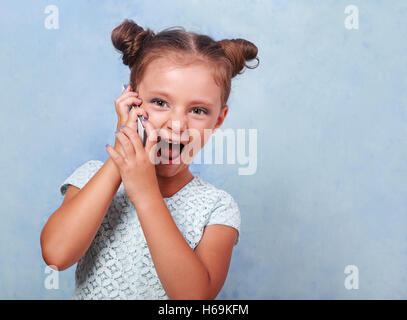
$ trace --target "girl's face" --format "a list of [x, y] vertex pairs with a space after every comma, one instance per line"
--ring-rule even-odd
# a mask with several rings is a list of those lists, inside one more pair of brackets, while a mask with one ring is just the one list
[[[162, 139], [193, 145], [189, 153], [190, 159], [198, 153], [209, 139], [210, 134], [222, 124], [228, 110], [228, 105], [221, 109], [221, 89], [215, 82], [210, 67], [202, 62], [198, 62], [184, 66], [174, 64], [173, 60], [166, 58], [162, 58], [152, 61], [146, 68], [143, 78], [138, 84], [136, 89], [143, 101], [141, 106], [148, 114], [148, 119], [156, 130]], [[172, 164], [160, 163], [156, 165], [157, 175], [168, 177], [174, 176], [184, 170], [188, 170], [189, 164], [192, 160], [184, 162], [181, 156]], [[161, 157], [169, 155], [162, 147]], [[184, 147], [183, 154], [187, 151]], [[174, 156], [178, 153], [174, 152]]]

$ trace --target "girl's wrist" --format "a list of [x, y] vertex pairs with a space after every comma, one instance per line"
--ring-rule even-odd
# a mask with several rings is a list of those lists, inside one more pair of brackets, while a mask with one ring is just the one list
[[146, 212], [151, 212], [151, 214], [153, 214], [155, 210], [156, 207], [160, 205], [160, 201], [164, 201], [160, 191], [158, 187], [156, 187], [158, 188], [150, 191], [151, 192], [146, 192], [144, 196], [140, 195], [136, 198], [130, 199], [136, 209], [137, 212], [145, 213]]
[[113, 160], [109, 157], [106, 161], [106, 164], [108, 168], [110, 168], [109, 172], [110, 172], [111, 181], [116, 185], [117, 185], [117, 189], [120, 185], [120, 184], [122, 181], [121, 177], [120, 172]]
[[145, 209], [158, 201], [163, 200], [163, 199], [156, 176], [152, 179], [146, 179], [144, 185], [142, 192], [138, 192], [137, 194], [131, 195], [129, 197], [131, 201], [136, 208]]

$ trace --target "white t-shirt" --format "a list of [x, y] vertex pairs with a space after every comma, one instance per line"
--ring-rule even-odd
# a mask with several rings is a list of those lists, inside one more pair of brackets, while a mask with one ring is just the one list
[[[121, 183], [89, 248], [78, 262], [75, 274], [75, 290], [72, 299], [169, 299], [164, 290], [155, 269], [146, 240], [137, 215], [136, 209], [127, 196], [124, 189], [123, 183]], [[238, 206], [231, 195], [207, 182], [196, 175], [191, 181], [170, 198], [163, 198], [178, 228], [189, 245], [193, 250], [197, 246], [202, 236], [205, 226], [215, 224], [227, 225], [236, 228], [240, 234], [241, 217]], [[90, 160], [75, 170], [60, 186], [60, 192], [64, 196], [69, 184], [82, 189], [104, 163], [98, 160]], [[234, 245], [239, 242], [239, 234]]]

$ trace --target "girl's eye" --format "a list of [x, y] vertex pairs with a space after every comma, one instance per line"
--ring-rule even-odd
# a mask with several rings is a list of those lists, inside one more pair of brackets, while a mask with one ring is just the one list
[[[192, 109], [193, 113], [198, 114], [196, 115], [208, 114], [209, 112], [206, 108], [196, 107]], [[161, 107], [164, 107], [164, 104], [167, 104], [167, 102], [161, 99], [157, 98], [152, 98], [150, 102], [155, 104]]]
[[156, 98], [155, 98], [151, 100], [151, 103], [158, 103], [159, 106], [164, 106], [160, 103], [166, 103], [166, 102], [160, 99]]
[[204, 114], [208, 114], [208, 111], [206, 109], [202, 108], [194, 108], [193, 111], [197, 111], [200, 112], [196, 114], [201, 115], [203, 111]]

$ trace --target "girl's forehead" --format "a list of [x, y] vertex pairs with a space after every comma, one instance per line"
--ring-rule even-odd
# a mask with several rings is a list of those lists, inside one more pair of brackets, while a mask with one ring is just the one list
[[194, 88], [198, 90], [206, 89], [213, 90], [219, 89], [215, 81], [213, 74], [213, 69], [203, 63], [174, 64], [171, 60], [163, 60], [159, 61], [152, 61], [147, 67], [141, 81], [147, 86], [169, 86], [173, 85], [175, 86], [179, 85], [189, 87], [190, 89]]
[[140, 89], [150, 91], [171, 92], [179, 96], [184, 94], [190, 98], [191, 96], [204, 97], [208, 100], [212, 101], [212, 105], [221, 105], [221, 98], [222, 90], [215, 81], [213, 65], [198, 59], [187, 59], [184, 63], [172, 58], [161, 58], [152, 60], [147, 66], [140, 82]]
[[185, 60], [181, 61], [180, 58], [168, 57], [169, 58], [163, 57], [155, 59], [148, 64], [146, 69], [157, 71], [164, 73], [173, 71], [174, 70], [179, 70], [184, 71], [190, 69], [197, 71], [210, 73], [213, 69], [213, 66], [207, 62], [201, 60], [196, 58], [186, 57]]

